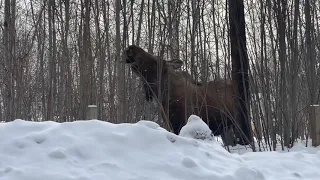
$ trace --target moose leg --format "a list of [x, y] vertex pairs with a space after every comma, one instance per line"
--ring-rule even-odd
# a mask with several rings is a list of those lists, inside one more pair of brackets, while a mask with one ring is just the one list
[[179, 135], [181, 129], [185, 124], [185, 119], [184, 110], [181, 108], [176, 107], [178, 106], [171, 106], [171, 108], [169, 114], [169, 118], [172, 126], [173, 132], [177, 135]]
[[[241, 112], [237, 112], [235, 116], [237, 120], [235, 123], [234, 127], [235, 135], [237, 139], [237, 144], [244, 145], [249, 145], [253, 141], [253, 137], [251, 131], [251, 125], [250, 120], [246, 117], [244, 113], [240, 111]], [[240, 109], [242, 108], [240, 107], [239, 107]]]
[[237, 140], [237, 144], [244, 145], [249, 145], [251, 142], [252, 135], [250, 131], [250, 128], [249, 128], [247, 123], [245, 122], [241, 122], [243, 123], [239, 123], [238, 127], [236, 127], [235, 133]]
[[209, 126], [215, 136], [216, 136], [220, 135], [225, 146], [236, 146], [234, 133], [232, 130], [232, 123], [231, 125], [229, 120], [224, 117], [219, 118], [219, 119], [215, 117], [211, 117], [210, 119]]
[[172, 123], [172, 127], [174, 134], [179, 135], [181, 127], [182, 127], [181, 123], [179, 121], [175, 120], [176, 121], [172, 121], [171, 125]]
[[250, 143], [251, 142], [246, 139], [249, 137], [250, 137], [246, 131], [242, 132], [241, 131], [243, 130], [239, 130], [236, 134], [237, 140], [237, 144], [242, 145], [249, 145]]
[[225, 128], [221, 135], [221, 137], [223, 141], [223, 143], [227, 146], [235, 146], [236, 144], [234, 133], [232, 128]]

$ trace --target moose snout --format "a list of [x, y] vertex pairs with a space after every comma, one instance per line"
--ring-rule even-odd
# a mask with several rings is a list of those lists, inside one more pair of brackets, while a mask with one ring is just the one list
[[126, 51], [126, 55], [128, 58], [132, 58], [134, 55], [133, 50], [130, 48], [129, 47]]
[[133, 47], [129, 46], [129, 47], [125, 49], [124, 54], [124, 55], [126, 58], [126, 62], [129, 63], [133, 63], [135, 61], [134, 58], [135, 54], [133, 50]]

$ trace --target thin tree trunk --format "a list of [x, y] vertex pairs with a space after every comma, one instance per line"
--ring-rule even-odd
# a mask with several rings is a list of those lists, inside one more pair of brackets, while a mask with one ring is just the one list
[[286, 55], [286, 44], [285, 40], [286, 24], [285, 25], [286, 20], [287, 4], [286, 0], [278, 0], [277, 3], [277, 16], [278, 28], [279, 46], [279, 50], [280, 72], [280, 112], [280, 122], [282, 122], [283, 126], [282, 125], [283, 133], [284, 146], [289, 147], [290, 140], [289, 136], [289, 132], [290, 128], [286, 128], [290, 126], [289, 120], [287, 114], [287, 108], [286, 101], [287, 103], [286, 80], [286, 64], [287, 60]]
[[[307, 66], [306, 68], [307, 76], [309, 91], [309, 105], [314, 105], [316, 102], [315, 83], [315, 54], [314, 43], [312, 38], [313, 32], [313, 27], [311, 13], [311, 8], [312, 0], [305, 0], [305, 13], [306, 31], [305, 36], [306, 34], [306, 56]], [[309, 116], [309, 124], [312, 124], [311, 121], [315, 121], [315, 114], [310, 109]]]
[[54, 120], [54, 77], [55, 64], [54, 53], [54, 28], [55, 28], [53, 24], [54, 20], [54, 7], [55, 1], [53, 0], [49, 0], [48, 7], [48, 11], [49, 39], [49, 82], [47, 102], [47, 109], [46, 120]]
[[116, 54], [117, 74], [117, 94], [118, 100], [117, 117], [117, 121], [125, 121], [125, 115], [124, 102], [125, 98], [123, 94], [124, 90], [124, 72], [123, 63], [119, 62], [121, 61], [120, 56], [121, 58], [121, 47], [120, 28], [120, 12], [121, 8], [120, 5], [120, 1], [116, 1], [116, 45]]
[[86, 119], [87, 106], [94, 103], [95, 99], [93, 95], [94, 87], [92, 87], [92, 78], [93, 80], [92, 73], [92, 60], [90, 29], [90, 14], [91, 10], [89, 1], [85, 1], [83, 5], [83, 1], [82, 3], [82, 12], [83, 22], [82, 27], [83, 33], [80, 33], [80, 36], [82, 36], [81, 46], [82, 50], [79, 52], [83, 51], [80, 55], [80, 106], [79, 111], [80, 109], [80, 119]]
[[97, 0], [95, 0], [95, 10], [96, 8], [95, 15], [95, 19], [96, 39], [96, 49], [98, 52], [98, 65], [99, 69], [98, 74], [99, 79], [98, 84], [99, 89], [97, 98], [98, 112], [98, 119], [105, 119], [106, 117], [104, 111], [104, 96], [105, 92], [104, 85], [104, 81], [105, 61], [105, 49], [103, 45], [103, 40], [99, 37], [101, 37], [100, 22], [99, 18], [100, 10], [99, 1]]
[[140, 45], [141, 35], [141, 28], [143, 20], [142, 17], [143, 19], [144, 5], [145, 1], [143, 0], [142, 0], [140, 6], [139, 18], [138, 29], [137, 34], [136, 45], [138, 46]]
[[291, 74], [292, 80], [291, 78], [292, 83], [291, 104], [291, 114], [292, 118], [291, 133], [291, 147], [293, 146], [294, 142], [297, 137], [296, 131], [297, 125], [297, 115], [298, 111], [297, 96], [298, 95], [297, 90], [298, 90], [297, 85], [298, 64], [298, 49], [297, 32], [298, 32], [297, 28], [299, 13], [299, 0], [295, 0], [294, 7], [294, 20], [293, 27], [292, 46], [292, 51]]

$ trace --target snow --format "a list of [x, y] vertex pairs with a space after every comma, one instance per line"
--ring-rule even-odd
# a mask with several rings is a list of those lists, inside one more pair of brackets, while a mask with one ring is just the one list
[[299, 179], [308, 180], [318, 180], [320, 176], [320, 148], [305, 147], [301, 144], [294, 147], [288, 152], [262, 152], [228, 153], [215, 138], [202, 138], [210, 136], [207, 126], [198, 116], [191, 116], [179, 136], [171, 133], [162, 128], [156, 123], [145, 120], [132, 124], [128, 123], [114, 124], [97, 120], [93, 120], [58, 123], [49, 121], [45, 122], [33, 122], [21, 120], [5, 123], [0, 123], [0, 180], [7, 180], [130, 180], [192, 180], [196, 179], [200, 180], [295, 180]]
[[209, 140], [213, 140], [213, 136], [212, 132], [205, 122], [199, 117], [195, 115], [191, 115], [188, 119], [187, 124], [181, 128], [179, 135], [179, 136], [191, 138], [196, 139]]

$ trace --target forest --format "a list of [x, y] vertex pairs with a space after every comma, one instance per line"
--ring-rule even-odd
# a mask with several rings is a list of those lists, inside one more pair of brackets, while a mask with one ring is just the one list
[[[16, 119], [23, 119], [33, 121], [51, 121], [64, 122], [85, 119], [88, 105], [98, 105], [98, 119], [115, 123], [134, 123], [144, 118], [161, 124], [161, 118], [158, 118], [157, 103], [145, 101], [141, 82], [138, 78], [123, 61], [123, 50], [131, 44], [138, 45], [150, 53], [166, 59], [180, 59], [184, 62], [183, 70], [189, 72], [194, 79], [204, 82], [219, 78], [230, 78], [232, 69], [231, 56], [229, 10], [229, 1], [213, 0], [78, 0], [0, 0], [0, 16], [2, 23], [0, 31], [1, 44], [0, 53], [0, 121], [7, 122]], [[274, 150], [277, 143], [281, 143], [282, 147], [290, 147], [296, 139], [306, 139], [310, 138], [309, 105], [319, 104], [320, 26], [320, 2], [316, 0], [244, 0], [246, 44], [249, 63], [250, 117], [254, 134], [258, 141], [268, 145], [262, 148]]]

